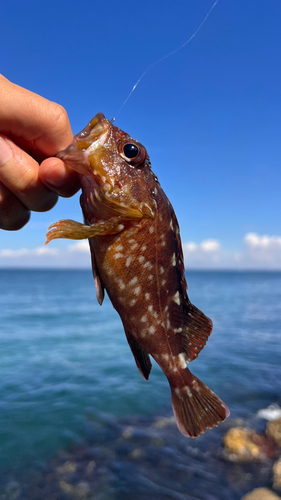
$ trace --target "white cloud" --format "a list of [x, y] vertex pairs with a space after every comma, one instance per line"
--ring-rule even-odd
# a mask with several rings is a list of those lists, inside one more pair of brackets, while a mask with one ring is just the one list
[[183, 250], [185, 262], [185, 267], [206, 268], [212, 267], [210, 268], [218, 267], [219, 258], [221, 253], [221, 246], [218, 240], [214, 239], [205, 239], [201, 243], [189, 242], [183, 244]]
[[193, 242], [190, 242], [183, 244], [183, 250], [185, 254], [193, 253], [196, 252], [196, 253], [200, 252], [207, 253], [211, 253], [218, 252], [220, 249], [220, 244], [218, 240], [212, 239], [206, 239], [208, 240], [204, 240], [199, 244], [197, 244]]
[[[226, 251], [217, 239], [206, 239], [198, 243], [192, 241], [183, 243], [183, 250], [186, 268], [191, 269], [272, 269], [281, 270], [281, 236], [260, 235], [256, 233], [247, 233], [241, 243], [241, 249], [234, 251]], [[4, 249], [0, 250], [0, 267], [51, 268], [91, 268], [89, 245], [87, 240], [82, 240], [70, 244], [66, 249], [61, 249], [50, 246], [41, 246], [34, 249], [29, 249], [23, 248], [15, 250], [9, 249]]]
[[59, 268], [90, 268], [90, 254], [88, 240], [83, 240], [69, 246], [63, 250], [49, 246], [43, 246], [32, 249], [21, 248], [16, 250], [10, 249], [4, 249], [0, 250], [0, 267], [2, 268], [6, 267], [29, 268], [46, 268], [44, 267], [50, 268], [54, 267]]
[[15, 250], [10, 249], [6, 249], [0, 250], [0, 257], [15, 259], [22, 257], [28, 256], [28, 257], [40, 255], [58, 255], [59, 252], [58, 249], [46, 247], [47, 246], [41, 246], [43, 247], [38, 247], [34, 249], [28, 249], [24, 248]]
[[267, 236], [269, 235], [260, 236], [256, 233], [247, 233], [244, 238], [245, 243], [251, 248], [256, 249], [281, 249], [281, 237], [277, 236]]
[[236, 256], [238, 261], [245, 260], [248, 262], [248, 265], [254, 267], [263, 267], [270, 269], [281, 269], [281, 236], [273, 236], [263, 235], [261, 236], [256, 233], [247, 233], [244, 238], [244, 242], [246, 246], [246, 250], [242, 252]]
[[229, 252], [224, 249], [217, 240], [213, 239], [205, 240], [198, 244], [190, 242], [184, 244], [183, 249], [185, 260], [185, 264], [187, 268], [212, 269], [247, 269], [252, 270], [256, 269], [281, 270], [281, 236], [276, 236], [260, 235], [256, 233], [247, 233], [244, 237], [242, 250]]
[[80, 252], [84, 252], [88, 253], [89, 251], [89, 245], [88, 240], [81, 240], [71, 245], [69, 245], [68, 250], [68, 251], [72, 252], [76, 252], [76, 251]]

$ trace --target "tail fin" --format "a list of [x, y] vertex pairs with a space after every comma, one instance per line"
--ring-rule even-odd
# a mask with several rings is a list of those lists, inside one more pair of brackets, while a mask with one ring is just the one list
[[[225, 420], [230, 414], [229, 410], [216, 394], [212, 391], [196, 377], [186, 367], [181, 375], [186, 375], [181, 378], [181, 387], [171, 384], [173, 408], [176, 422], [179, 429], [182, 434], [188, 437], [195, 437], [205, 432], [207, 428], [211, 428], [218, 425], [218, 423]], [[185, 382], [184, 387], [182, 383]]]

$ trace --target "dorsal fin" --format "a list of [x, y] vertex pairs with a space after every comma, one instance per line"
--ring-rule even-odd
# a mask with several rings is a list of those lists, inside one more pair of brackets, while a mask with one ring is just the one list
[[177, 264], [178, 278], [179, 290], [181, 294], [184, 298], [188, 299], [187, 290], [187, 284], [185, 276], [185, 271], [184, 260], [181, 241], [180, 235], [180, 231], [178, 221], [172, 206], [169, 201], [169, 207], [171, 222], [173, 228], [175, 245], [175, 256]]
[[190, 302], [187, 292], [187, 285], [185, 277], [185, 271], [183, 254], [178, 223], [175, 213], [171, 205], [169, 203], [171, 221], [175, 238], [175, 253], [177, 265], [178, 281], [178, 291], [176, 294], [176, 299], [170, 309], [170, 316], [172, 324], [177, 325], [174, 331], [177, 337], [179, 349], [187, 355], [187, 361], [190, 362], [197, 358], [198, 355], [205, 345], [212, 331], [213, 326], [212, 321]]

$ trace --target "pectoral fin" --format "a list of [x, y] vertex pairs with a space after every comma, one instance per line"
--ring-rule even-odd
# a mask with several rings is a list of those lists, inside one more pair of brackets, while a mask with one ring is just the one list
[[61, 238], [77, 240], [86, 239], [99, 235], [115, 234], [123, 230], [124, 226], [120, 223], [121, 217], [114, 217], [108, 220], [100, 222], [90, 225], [83, 224], [72, 220], [61, 220], [53, 224], [48, 228], [48, 232], [46, 236], [47, 239], [45, 244], [47, 244], [52, 240]]

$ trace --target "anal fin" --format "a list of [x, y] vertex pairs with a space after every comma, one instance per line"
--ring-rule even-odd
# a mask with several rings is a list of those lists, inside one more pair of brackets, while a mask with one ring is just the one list
[[149, 355], [140, 345], [135, 339], [132, 334], [125, 329], [125, 331], [128, 343], [134, 356], [136, 364], [140, 372], [140, 373], [145, 380], [148, 380], [149, 376], [152, 366], [151, 361]]

